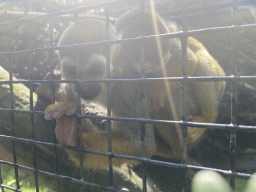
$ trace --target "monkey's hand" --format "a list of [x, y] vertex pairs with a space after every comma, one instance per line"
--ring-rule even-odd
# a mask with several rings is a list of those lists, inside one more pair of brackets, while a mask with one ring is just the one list
[[[57, 139], [60, 144], [73, 147], [79, 147], [79, 137], [78, 130], [77, 118], [74, 114], [77, 112], [76, 103], [65, 103], [59, 103], [48, 106], [45, 112], [45, 119], [50, 120], [55, 119], [56, 121], [55, 134]], [[82, 118], [81, 121], [81, 144], [82, 148], [90, 150], [106, 152], [108, 151], [108, 133], [106, 125], [106, 121], [102, 120], [100, 122], [94, 121], [90, 119]], [[102, 168], [108, 167], [108, 157], [87, 153], [81, 153], [84, 162], [84, 166]], [[91, 104], [87, 104], [81, 109], [84, 114], [95, 115], [104, 115], [106, 111], [101, 111], [102, 109], [97, 106]], [[112, 139], [113, 143], [115, 143], [113, 146], [114, 150], [117, 146], [117, 150], [115, 152], [121, 153], [123, 140], [119, 141], [121, 139], [113, 134]], [[80, 154], [77, 150], [68, 149], [67, 151], [71, 159], [77, 164], [79, 164]], [[115, 165], [120, 166], [128, 161], [121, 159], [114, 159], [113, 162]]]
[[53, 104], [51, 105], [46, 108], [45, 113], [45, 119], [48, 120], [57, 119], [61, 118], [61, 117], [66, 115], [67, 116], [72, 116], [76, 113], [77, 109], [77, 104], [74, 102], [59, 102], [61, 103]]
[[[56, 137], [60, 144], [75, 147], [79, 146], [78, 145], [78, 136], [77, 129], [78, 131], [77, 124], [77, 117], [73, 116], [67, 116], [65, 115], [61, 117], [56, 119], [56, 126], [55, 131]], [[72, 153], [72, 150], [69, 151]]]
[[[77, 125], [76, 126], [77, 121], [77, 117], [74, 116], [77, 110], [77, 107], [75, 102], [60, 102], [62, 103], [53, 104], [47, 107], [45, 111], [45, 119], [48, 120], [56, 119], [55, 135], [60, 144], [69, 146], [76, 147], [78, 146]], [[73, 156], [77, 155], [76, 154], [75, 151], [71, 150], [67, 151]]]

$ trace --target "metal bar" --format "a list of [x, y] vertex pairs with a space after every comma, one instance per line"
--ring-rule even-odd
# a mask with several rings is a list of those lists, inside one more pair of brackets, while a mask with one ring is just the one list
[[[55, 103], [55, 88], [54, 83], [55, 79], [54, 73], [55, 67], [51, 59], [50, 75], [51, 79], [50, 81], [51, 85], [51, 103]], [[54, 159], [54, 170], [55, 174], [59, 174], [58, 158], [58, 154], [57, 149], [56, 147], [53, 147]], [[53, 39], [53, 18], [50, 18], [49, 21], [49, 29], [50, 43], [50, 47], [53, 47], [54, 42]], [[60, 187], [60, 182], [59, 178], [55, 178], [56, 180], [56, 186], [57, 192], [61, 192]], [[55, 133], [53, 139], [54, 146], [57, 144], [57, 141]], [[56, 126], [56, 122], [54, 121], [51, 128], [50, 126], [50, 128], [54, 130]], [[53, 58], [53, 50], [54, 49], [50, 50], [51, 58]]]
[[[143, 158], [139, 157], [131, 156], [116, 154], [112, 154], [101, 152], [95, 152], [87, 150], [82, 150], [85, 152], [95, 154], [99, 154], [105, 156], [111, 155], [116, 158], [123, 158], [136, 161], [158, 165], [170, 167], [174, 167], [183, 169], [200, 170], [208, 170], [217, 172], [221, 173], [225, 175], [232, 175], [236, 177], [246, 178], [250, 178], [252, 174], [236, 172], [235, 171], [233, 172], [226, 170], [214, 168], [198, 166], [189, 165], [185, 165], [181, 163], [173, 163], [162, 161], [155, 160]], [[32, 168], [28, 167], [22, 165], [16, 164], [9, 162], [1, 160], [0, 159], [0, 164], [4, 164], [18, 167], [19, 168], [28, 170], [32, 171], [36, 171]], [[37, 173], [40, 173], [60, 178], [63, 178], [71, 180], [71, 177], [59, 175], [40, 170], [36, 170], [39, 172]], [[65, 146], [64, 148], [75, 150], [74, 148], [72, 149], [69, 147]]]
[[[237, 82], [231, 81], [231, 124], [236, 124], [237, 122]], [[231, 57], [231, 74], [234, 76], [236, 76], [237, 72], [237, 58], [236, 56], [237, 52], [236, 39], [237, 35], [237, 31], [234, 31], [234, 33], [231, 33], [231, 50], [232, 48]], [[231, 170], [233, 173], [236, 169], [236, 130], [231, 130], [230, 133], [230, 164]], [[236, 25], [235, 16], [237, 8], [238, 8], [238, 2], [237, 0], [233, 0], [232, 13], [232, 15], [233, 25], [237, 26]], [[231, 174], [230, 179], [230, 184], [234, 191], [235, 191], [235, 176], [234, 178]]]
[[[187, 79], [186, 81], [187, 73], [187, 36], [183, 36], [180, 40], [181, 40], [182, 56], [181, 60], [182, 68], [182, 76], [184, 80], [181, 85], [182, 101], [181, 105], [182, 111], [182, 121], [187, 121]], [[182, 126], [182, 142], [181, 140], [182, 146], [182, 163], [185, 165], [187, 165], [187, 127], [184, 123]], [[183, 0], [182, 3], [182, 30], [184, 33], [187, 32], [187, 26], [186, 22], [187, 12], [187, 4], [186, 0]], [[184, 169], [183, 172], [183, 186], [182, 190], [184, 191], [188, 191], [187, 186], [187, 169]]]
[[[228, 33], [230, 34], [237, 30], [238, 31], [242, 29], [244, 30], [254, 28], [256, 27], [256, 23], [252, 24], [247, 24], [234, 26], [234, 25], [222, 27], [218, 27], [206, 28], [194, 30], [190, 30], [186, 32], [178, 32], [162, 34], [156, 35], [164, 39], [167, 38], [171, 38], [178, 37], [180, 38], [184, 36], [194, 36], [210, 34], [217, 33], [217, 34], [222, 33]], [[95, 45], [96, 46], [100, 44], [113, 44], [128, 43], [132, 41], [141, 41], [149, 39], [154, 38], [157, 36], [155, 35], [149, 35], [151, 36], [138, 37], [119, 40], [111, 40], [107, 41], [107, 40], [102, 41], [85, 43], [68, 45], [59, 46], [51, 47], [50, 46], [46, 47], [32, 49], [28, 49], [20, 51], [8, 52], [1, 52], [0, 55], [6, 54], [5, 55], [16, 53], [16, 54], [20, 54], [32, 51], [40, 51], [44, 50], [47, 51], [48, 49], [52, 49], [57, 50], [73, 48], [75, 47], [79, 49], [85, 46], [91, 46]]]
[[0, 184], [2, 192], [4, 192], [4, 187], [2, 186], [3, 184], [2, 172], [2, 168], [0, 163]]
[[[91, 5], [81, 6], [69, 9], [62, 11], [55, 12], [51, 13], [46, 13], [42, 15], [34, 16], [27, 18], [23, 18], [10, 21], [4, 22], [5, 23], [0, 23], [0, 25], [6, 25], [17, 22], [21, 22], [25, 20], [29, 20], [40, 19], [47, 19], [62, 15], [67, 14], [75, 14], [80, 12], [83, 11], [95, 8], [102, 6], [104, 6], [105, 2], [103, 1], [104, 2], [89, 4]], [[109, 3], [116, 3], [122, 0], [110, 0]]]
[[3, 188], [7, 189], [18, 192], [24, 192], [18, 189], [16, 189], [12, 187], [10, 187], [6, 185], [1, 184], [1, 188], [5, 189]]
[[[10, 89], [10, 109], [14, 109], [14, 104], [13, 83], [12, 85], [13, 77], [13, 69], [12, 56], [10, 53], [9, 58], [9, 65], [8, 63], [9, 69], [9, 77], [10, 85], [9, 83]], [[15, 165], [17, 163], [16, 148], [16, 143], [13, 139], [12, 141], [12, 145], [13, 157], [13, 161]], [[15, 177], [16, 185], [17, 189], [20, 189], [19, 177], [18, 172], [18, 167], [14, 166]], [[14, 121], [14, 112], [12, 111], [10, 111], [11, 120], [11, 124], [12, 136], [15, 136]], [[8, 36], [9, 40], [8, 48], [10, 51], [10, 43], [11, 41], [10, 36]], [[7, 16], [8, 18], [8, 15]]]
[[[104, 8], [106, 24], [106, 33], [105, 40], [108, 41], [110, 40], [110, 29], [109, 10], [109, 3], [107, 2], [105, 2]], [[107, 116], [110, 116], [111, 118], [111, 87], [110, 83], [108, 83], [106, 84], [107, 88]], [[106, 78], [109, 79], [110, 77], [110, 56], [111, 52], [110, 49], [110, 45], [108, 42], [107, 47], [107, 51], [108, 51], [106, 55]], [[113, 168], [112, 156], [110, 156], [108, 157], [109, 165], [109, 186], [113, 187], [114, 183]], [[112, 153], [112, 133], [111, 120], [108, 120], [108, 152], [111, 153]]]
[[[125, 82], [129, 82], [135, 81], [133, 82], [140, 81], [150, 82], [169, 81], [180, 81], [180, 82], [184, 81], [188, 81], [192, 82], [194, 81], [201, 82], [205, 82], [224, 81], [239, 81], [252, 79], [256, 79], [256, 76], [235, 76], [231, 75], [229, 76], [189, 76], [185, 78], [181, 77], [171, 77], [151, 78], [144, 78], [124, 79], [96, 79], [66, 80], [54, 80], [55, 83], [68, 83], [87, 82], [93, 82], [106, 83]], [[23, 81], [13, 81], [10, 83], [10, 81], [0, 81], [0, 84], [7, 84], [31, 83], [33, 82], [34, 84], [41, 83], [51, 83], [54, 81], [52, 80], [29, 80], [31, 81], [25, 80], [27, 81], [21, 80]]]
[[[78, 133], [78, 140], [79, 146], [78, 144], [79, 154], [79, 162], [80, 176], [80, 180], [84, 180], [84, 171], [83, 158], [83, 154], [81, 150], [83, 148], [82, 143], [82, 134], [81, 119], [79, 118], [77, 119]], [[81, 114], [81, 98], [79, 94], [77, 94], [77, 99], [76, 97], [77, 105], [77, 110], [78, 114]], [[74, 15], [75, 27], [79, 27], [79, 12], [73, 12]], [[78, 92], [80, 92], [80, 83], [79, 85], [80, 80], [77, 74], [77, 77], [78, 81], [76, 83], [77, 89], [78, 87]], [[83, 192], [85, 190], [85, 186], [83, 185], [81, 185], [81, 192]], [[75, 62], [76, 62], [76, 65], [79, 66], [78, 62], [79, 56], [78, 56]], [[77, 6], [77, 0], [74, 0], [74, 6]], [[77, 41], [79, 41], [78, 38]]]
[[[35, 140], [34, 126], [34, 113], [29, 113], [30, 117], [31, 135], [31, 139], [34, 140]], [[28, 86], [29, 87], [30, 95], [29, 99], [30, 107], [30, 111], [33, 111], [33, 84], [31, 81]], [[33, 166], [35, 170], [37, 169], [36, 152], [35, 144], [33, 143], [32, 142], [31, 148], [32, 152]], [[31, 80], [30, 69], [32, 68], [31, 65], [31, 53], [30, 51], [28, 58], [28, 68], [27, 75], [28, 81]], [[34, 176], [36, 192], [39, 192], [38, 175], [36, 171], [34, 172]], [[28, 18], [28, 11], [29, 7], [27, 3], [28, 2], [25, 2], [25, 6], [24, 17]], [[26, 30], [28, 34], [29, 36], [30, 34], [30, 24], [28, 20], [26, 20]], [[31, 47], [31, 43], [30, 38], [27, 39], [28, 47], [28, 48]]]
[[[145, 46], [143, 42], [142, 42], [139, 44], [140, 48], [140, 60], [141, 78], [139, 79], [144, 79], [145, 77]], [[145, 2], [144, 0], [140, 0], [139, 3], [140, 16], [139, 21], [140, 28], [139, 29], [139, 33], [140, 37], [144, 37], [145, 35], [143, 31], [144, 12], [145, 10]], [[145, 123], [143, 122], [141, 122], [141, 155], [144, 159], [146, 154], [145, 135]], [[145, 118], [146, 107], [145, 104], [145, 84], [142, 80], [141, 85], [141, 99], [142, 97], [141, 104], [141, 118]], [[145, 192], [147, 191], [147, 187], [146, 180], [147, 179], [146, 174], [146, 165], [145, 163], [141, 163], [141, 170], [142, 178], [143, 192]]]

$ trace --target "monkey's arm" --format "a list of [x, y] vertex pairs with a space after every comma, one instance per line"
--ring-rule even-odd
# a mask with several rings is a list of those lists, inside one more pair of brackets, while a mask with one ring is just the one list
[[[191, 115], [191, 120], [196, 122], [211, 123], [215, 122], [217, 118], [218, 114], [218, 109], [219, 103], [225, 88], [225, 82], [223, 81], [217, 81], [213, 82], [200, 82], [194, 83], [192, 91], [190, 94], [194, 94], [194, 98], [197, 105], [198, 112], [195, 114], [188, 114]], [[201, 64], [198, 65], [198, 69], [196, 71], [198, 76], [207, 76], [205, 75], [214, 76], [220, 76], [218, 75], [224, 76], [225, 74], [221, 67], [219, 65], [215, 60], [211, 60], [211, 64], [212, 64], [211, 68], [207, 68], [210, 67], [206, 65], [202, 66]], [[189, 138], [188, 143], [195, 143], [201, 136], [204, 133], [205, 129], [203, 128], [188, 128], [188, 132]]]
[[[64, 111], [62, 107], [58, 109], [55, 108], [54, 111], [47, 111], [45, 118], [49, 119], [56, 119], [56, 126], [55, 131], [56, 137], [60, 144], [66, 145], [74, 147], [78, 147], [79, 145], [77, 117], [74, 116], [75, 112], [75, 109], [71, 106]], [[108, 132], [106, 129], [99, 126], [91, 123], [91, 120], [87, 119], [81, 119], [81, 130], [82, 128], [81, 144], [84, 149], [97, 151], [104, 152], [108, 152]], [[137, 156], [141, 156], [140, 147], [140, 135], [135, 136], [135, 135], [131, 133], [129, 135], [129, 130], [124, 132], [117, 129], [113, 129], [112, 134], [112, 151], [113, 153]], [[84, 162], [84, 166], [102, 168], [107, 168], [109, 164], [108, 161], [108, 157], [89, 153], [82, 153], [83, 160]], [[118, 158], [113, 158], [113, 164], [118, 167], [125, 163], [128, 164], [134, 164], [139, 163], [131, 160]], [[67, 150], [73, 160], [77, 163], [79, 163], [79, 152], [76, 150]], [[114, 123], [113, 127], [119, 126]]]
[[[217, 117], [218, 113], [218, 106], [224, 90], [226, 83], [223, 81], [212, 81], [210, 82], [197, 82], [193, 83], [194, 89], [192, 90], [199, 108], [199, 115], [194, 115], [194, 121], [203, 122], [208, 122], [210, 123], [215, 121]], [[198, 62], [195, 70], [193, 76], [226, 76], [222, 68], [216, 60], [211, 56], [203, 45], [198, 41], [194, 38], [191, 37], [188, 39], [190, 43], [188, 45], [193, 49]]]
[[[187, 91], [187, 113], [190, 120], [197, 122], [206, 122], [211, 123], [216, 120], [218, 113], [218, 106], [223, 92], [225, 88], [225, 82], [221, 81], [216, 81], [214, 82], [190, 82]], [[179, 82], [166, 83], [158, 82], [153, 84], [150, 86], [151, 94], [151, 101], [153, 118], [158, 119], [181, 120], [181, 97], [179, 88], [180, 84]], [[189, 71], [187, 71], [187, 76], [224, 76], [225, 74], [223, 70], [216, 60], [210, 55], [206, 49], [200, 42], [190, 36], [188, 39], [188, 58], [187, 67]], [[162, 156], [173, 159], [173, 157], [177, 158], [181, 158], [181, 146], [177, 145], [182, 142], [179, 133], [180, 128], [176, 128], [176, 134], [170, 133], [173, 131], [165, 131], [168, 130], [175, 130], [175, 126], [167, 125], [156, 125], [158, 132], [164, 142], [170, 146], [169, 153], [165, 152], [161, 146], [157, 148], [157, 152]], [[166, 64], [165, 68], [167, 76], [181, 76], [181, 61], [180, 46], [177, 41], [174, 40], [171, 48], [172, 52], [172, 57], [169, 63]], [[206, 129], [202, 128], [188, 128], [188, 148], [193, 147], [202, 135]], [[154, 73], [157, 77], [162, 76], [160, 72], [155, 71]], [[166, 113], [161, 114], [164, 110]]]
[[[217, 116], [218, 105], [225, 87], [225, 81], [216, 81], [212, 82], [192, 82], [188, 84], [194, 88], [188, 90], [188, 111], [196, 111], [189, 115], [193, 115], [192, 120], [199, 122], [213, 122], [216, 120]], [[212, 57], [202, 43], [192, 37], [188, 37], [187, 60], [187, 76], [226, 76], [223, 70], [216, 60]], [[169, 63], [167, 63], [165, 67], [166, 73], [168, 77], [181, 76], [181, 49], [180, 42], [176, 39], [172, 40], [172, 45], [170, 49], [173, 55]], [[180, 86], [180, 82], [173, 82], [165, 84], [165, 88], [162, 83], [163, 90], [159, 92], [164, 95], [162, 98], [163, 100], [170, 99], [167, 94], [172, 91], [176, 88]], [[196, 108], [196, 110], [192, 110], [189, 108]], [[164, 103], [164, 101], [161, 102]]]
[[[78, 134], [77, 118], [74, 116], [71, 117], [67, 116], [63, 116], [56, 120], [56, 126], [55, 131], [56, 137], [61, 144], [74, 147], [78, 147], [79, 143]], [[108, 152], [108, 132], [106, 131], [97, 132], [93, 133], [82, 133], [81, 144], [84, 149], [103, 152]], [[132, 144], [126, 145], [127, 140], [113, 133], [112, 138], [112, 149], [114, 153], [121, 154], [127, 154], [126, 151], [130, 151], [130, 155], [134, 155], [138, 156], [138, 148], [134, 148]], [[84, 166], [90, 167], [101, 168], [107, 168], [109, 164], [107, 156], [96, 155], [89, 153], [82, 153], [83, 160], [84, 162]], [[123, 163], [131, 164], [135, 164], [139, 162], [137, 162], [125, 159], [115, 158], [112, 161], [115, 166], [120, 167]], [[79, 163], [79, 152], [72, 150], [68, 150], [69, 154], [70, 154], [72, 159], [77, 163]]]
[[[191, 101], [195, 103], [196, 109], [196, 113], [189, 113], [191, 120], [196, 122], [211, 123], [215, 122], [218, 115], [218, 109], [219, 103], [222, 97], [222, 95], [225, 89], [226, 82], [222, 81], [213, 81], [209, 82], [194, 82], [189, 85], [193, 88], [188, 90], [188, 112], [195, 106], [190, 105]], [[202, 43], [192, 37], [188, 37], [188, 46], [194, 53], [197, 59], [197, 65], [192, 76], [225, 76], [225, 73], [222, 68], [219, 64], [209, 53]], [[188, 128], [188, 147], [191, 148], [199, 139], [202, 135], [206, 129], [202, 128]]]

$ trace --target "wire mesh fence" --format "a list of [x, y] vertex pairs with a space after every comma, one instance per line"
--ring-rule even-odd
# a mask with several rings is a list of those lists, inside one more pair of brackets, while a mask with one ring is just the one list
[[[8, 9], [9, 3], [4, 4], [0, 16], [0, 32], [6, 40], [1, 40], [0, 56], [2, 65], [1, 74], [0, 143], [0, 165], [8, 165], [14, 168], [16, 188], [3, 183], [2, 172], [0, 172], [1, 190], [21, 191], [21, 170], [29, 173], [34, 179], [36, 191], [41, 191], [39, 180], [56, 191], [190, 191], [191, 178], [199, 170], [210, 170], [218, 172], [229, 178], [231, 187], [237, 189], [236, 178], [250, 178], [255, 169], [254, 161], [242, 156], [255, 148], [255, 124], [253, 108], [255, 72], [254, 46], [255, 22], [255, 5], [253, 1], [197, 1], [193, 3], [184, 1], [149, 1], [127, 2], [115, 0], [111, 1], [80, 2], [73, 0], [70, 7], [53, 9], [56, 4], [52, 1], [49, 5], [54, 11], [41, 11], [31, 12], [35, 5], [22, 0], [16, 6], [23, 7], [18, 11]], [[60, 139], [54, 135], [60, 124], [57, 117], [57, 128], [55, 121], [44, 120], [45, 109], [52, 103], [61, 103], [65, 99], [76, 102], [76, 110], [77, 146], [61, 144]], [[205, 73], [205, 75], [191, 75], [190, 69], [191, 56], [187, 46], [196, 54], [198, 47], [192, 47], [190, 36], [194, 36], [204, 42], [210, 53], [216, 57], [226, 74], [214, 75]], [[203, 92], [199, 95], [211, 95], [210, 90], [198, 88], [193, 84], [206, 82], [217, 87], [217, 82], [226, 82], [227, 86], [219, 110], [219, 117], [215, 116], [214, 121], [197, 121], [195, 116], [202, 113], [205, 107], [198, 107], [205, 96], [192, 99], [197, 96], [196, 88]], [[74, 41], [62, 44], [57, 42], [67, 27], [72, 26], [78, 31], [82, 20], [96, 19], [104, 23], [105, 37], [99, 35], [101, 40], [80, 40], [87, 35], [77, 34]], [[182, 27], [159, 34], [155, 31], [145, 32], [145, 10], [156, 11], [163, 17], [168, 26], [176, 25], [168, 20], [174, 20]], [[90, 69], [93, 77], [77, 77], [86, 69], [80, 62], [89, 58], [84, 50], [95, 50], [106, 55], [104, 59], [105, 65], [103, 76], [95, 78], [94, 73], [99, 73], [100, 65]], [[112, 27], [123, 13], [138, 8], [138, 20], [139, 26], [135, 34], [130, 26], [134, 21], [129, 21], [120, 32], [117, 26], [117, 38], [111, 38]], [[116, 149], [133, 145], [135, 135], [124, 135], [119, 137], [129, 144], [116, 142], [116, 125], [123, 125], [125, 132], [135, 124], [140, 141], [135, 152], [129, 152], [135, 148], [127, 149], [127, 153]], [[105, 104], [102, 110], [90, 105], [92, 99], [84, 99], [83, 93], [85, 84], [93, 87], [89, 93], [94, 94], [94, 86], [99, 83], [101, 95], [105, 86], [104, 99], [96, 100]], [[166, 67], [167, 74], [149, 65], [159, 55], [165, 55], [156, 62], [160, 65], [168, 57], [166, 65], [180, 56], [180, 70], [178, 75]], [[180, 45], [166, 55], [160, 52], [163, 47], [147, 51], [157, 45], [155, 38], [162, 42], [180, 38]], [[161, 95], [169, 99], [169, 93], [181, 103], [155, 103], [160, 109], [149, 109], [149, 105], [144, 99], [156, 95], [157, 102], [161, 102]], [[176, 129], [172, 134], [177, 134], [177, 142], [173, 145], [165, 143], [164, 135], [158, 132], [159, 127]], [[208, 129], [199, 141], [190, 149], [188, 130], [194, 129], [199, 130]], [[104, 133], [103, 142], [96, 140], [86, 149], [84, 139], [85, 131], [91, 138], [100, 133]], [[64, 65], [55, 51], [73, 58], [73, 63], [65, 73]], [[84, 160], [87, 156], [103, 164], [107, 164], [107, 169], [94, 168], [94, 161]], [[149, 143], [156, 143], [156, 155], [148, 159]], [[118, 168], [124, 162], [140, 162], [141, 166]], [[180, 157], [169, 158], [170, 154], [180, 144]], [[216, 159], [209, 155], [212, 151], [208, 147], [218, 142], [224, 142], [229, 141], [213, 148], [213, 156], [220, 155]], [[122, 57], [113, 61], [112, 49], [117, 49]], [[63, 78], [63, 74], [72, 76], [74, 72], [72, 66], [79, 66], [74, 78]], [[96, 134], [84, 127], [92, 124], [98, 128]], [[176, 107], [180, 110], [180, 119], [176, 118], [173, 111], [168, 111]], [[148, 130], [154, 130], [155, 139], [148, 141]], [[65, 83], [67, 87], [75, 87], [70, 94], [66, 88], [61, 88]], [[121, 110], [133, 112], [127, 116], [122, 116]], [[249, 165], [244, 170], [240, 167], [241, 162]], [[163, 167], [167, 169], [172, 168], [169, 173], [161, 172]], [[140, 97], [131, 104], [128, 99], [136, 97]], [[148, 94], [148, 87], [158, 87]], [[250, 116], [250, 120], [240, 117], [246, 114]], [[131, 91], [129, 97], [125, 95], [126, 89]], [[132, 58], [135, 63], [125, 63]], [[153, 111], [154, 116], [148, 115], [148, 111]], [[179, 180], [178, 186], [171, 185]], [[207, 100], [204, 104], [212, 106]], [[241, 115], [240, 110], [248, 112]], [[166, 183], [173, 178], [172, 184]], [[224, 15], [229, 15], [228, 19], [224, 19]], [[248, 96], [252, 100], [243, 100]], [[208, 163], [212, 157], [214, 163]], [[127, 65], [123, 70], [120, 65]], [[161, 89], [162, 85], [170, 88]], [[119, 104], [123, 109], [116, 109]], [[75, 156], [75, 163], [70, 156]], [[170, 175], [178, 175], [176, 179]], [[247, 86], [246, 92], [241, 91]], [[196, 109], [190, 110], [189, 105]], [[245, 71], [246, 65], [251, 65]], [[226, 155], [222, 155], [222, 148]], [[125, 39], [126, 29], [128, 34]], [[112, 62], [116, 62], [114, 67]], [[162, 177], [157, 177], [155, 173]]]

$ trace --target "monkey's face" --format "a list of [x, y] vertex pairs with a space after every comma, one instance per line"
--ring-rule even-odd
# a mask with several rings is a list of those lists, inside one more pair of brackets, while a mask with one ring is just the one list
[[[105, 78], [106, 58], [101, 54], [92, 54], [88, 57], [83, 56], [85, 55], [78, 55], [77, 58], [77, 62], [76, 62], [71, 59], [67, 57], [63, 58], [61, 62], [62, 78], [68, 80], [73, 80], [77, 79], [81, 80], [96, 79], [101, 79]], [[74, 91], [81, 97], [86, 100], [94, 99], [96, 97], [101, 93], [101, 85], [97, 82], [91, 81], [93, 82], [83, 82], [83, 81], [76, 84], [73, 87]], [[72, 87], [71, 85], [68, 86]]]
[[[104, 44], [94, 44], [90, 46], [85, 46], [77, 47], [78, 46], [67, 47], [59, 50], [59, 56], [61, 59], [61, 71], [63, 79], [72, 80], [77, 79], [81, 80], [98, 79], [104, 79], [105, 77], [106, 58], [108, 47]], [[116, 31], [113, 25], [110, 24], [108, 28], [109, 30], [108, 36], [106, 33], [106, 21], [102, 19], [86, 17], [85, 19], [81, 19], [76, 23], [70, 25], [62, 34], [58, 43], [58, 46], [62, 46], [73, 45], [95, 42], [99, 42], [103, 41], [107, 39], [115, 39], [116, 35]], [[86, 100], [94, 99], [96, 97], [102, 92], [103, 84], [100, 85], [98, 82], [92, 81], [79, 81], [79, 83], [69, 83], [67, 88], [70, 90], [71, 95], [76, 95], [76, 93]], [[73, 99], [73, 96], [71, 96], [67, 99]]]

